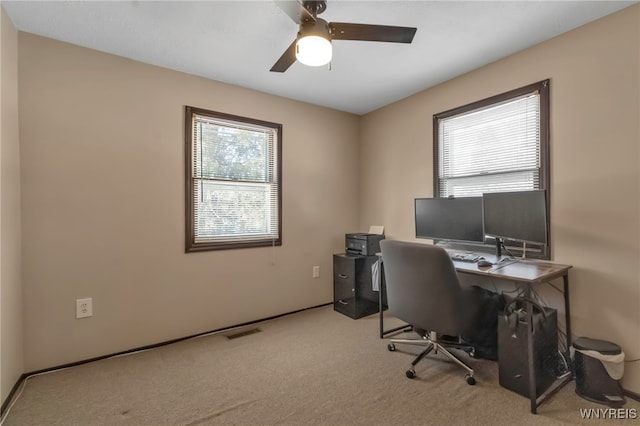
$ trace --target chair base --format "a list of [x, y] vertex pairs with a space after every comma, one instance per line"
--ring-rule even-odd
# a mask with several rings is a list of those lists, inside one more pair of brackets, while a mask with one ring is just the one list
[[414, 367], [427, 355], [433, 351], [436, 353], [440, 352], [456, 363], [467, 372], [465, 379], [469, 385], [475, 385], [474, 370], [467, 364], [447, 349], [447, 347], [453, 347], [458, 349], [469, 350], [471, 355], [473, 352], [473, 347], [460, 343], [438, 340], [436, 333], [432, 332], [422, 337], [424, 339], [390, 339], [391, 343], [387, 346], [389, 351], [395, 351], [395, 344], [405, 344], [421, 346], [427, 346], [411, 363], [411, 367], [406, 372], [407, 378], [415, 378], [416, 375]]

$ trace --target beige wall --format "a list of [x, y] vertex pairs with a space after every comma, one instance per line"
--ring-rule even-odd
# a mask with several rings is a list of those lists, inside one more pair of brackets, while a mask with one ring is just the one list
[[[621, 344], [629, 360], [640, 358], [640, 159], [639, 151], [640, 135], [640, 6], [634, 6], [539, 45], [420, 93], [363, 117], [361, 128], [362, 151], [360, 224], [381, 223], [386, 225], [388, 238], [414, 240], [413, 198], [432, 196], [432, 116], [437, 113], [547, 78], [551, 78], [551, 213], [552, 255], [555, 261], [575, 265], [570, 274], [573, 335], [605, 339]], [[640, 362], [626, 364], [625, 387], [640, 392]], [[561, 300], [556, 296], [550, 303], [557, 304]]]
[[[7, 268], [6, 247], [19, 247], [20, 238], [4, 228], [20, 229], [15, 202], [7, 214], [5, 198], [20, 199], [20, 184], [4, 177], [16, 164], [5, 167], [7, 149], [15, 160], [17, 144], [15, 83], [5, 90], [15, 59], [15, 29], [2, 21], [2, 252], [1, 355], [3, 400], [20, 373], [115, 352], [331, 301], [331, 253], [342, 249], [344, 232], [384, 223], [389, 238], [413, 239], [413, 197], [432, 195], [432, 114], [551, 77], [552, 249], [555, 261], [573, 264], [571, 283], [574, 333], [621, 343], [629, 358], [640, 358], [640, 312], [640, 246], [640, 129], [640, 6], [633, 7], [360, 118], [345, 114], [140, 63], [23, 33], [19, 35], [20, 146], [22, 158], [22, 222], [25, 362], [22, 368], [20, 268]], [[183, 254], [183, 105], [192, 105], [284, 124], [284, 243], [283, 247]], [[94, 317], [76, 321], [74, 300], [83, 297], [94, 297]], [[625, 387], [640, 392], [640, 365], [626, 365]], [[321, 279], [311, 279], [311, 266], [321, 265]]]
[[[19, 33], [19, 75], [22, 172], [25, 322], [25, 369], [29, 371], [102, 355], [332, 302], [332, 253], [344, 248], [344, 234], [357, 226], [359, 117], [148, 65], [25, 33]], [[283, 247], [184, 254], [184, 169], [183, 110], [184, 104], [283, 124]], [[93, 318], [75, 320], [75, 298], [93, 297]], [[312, 266], [321, 266], [321, 278], [312, 280]]]
[[11, 389], [23, 372], [23, 326], [22, 315], [23, 311], [21, 277], [21, 252], [20, 231], [21, 227], [20, 208], [20, 165], [18, 127], [18, 93], [17, 89], [18, 73], [18, 32], [2, 8], [0, 8], [0, 36], [1, 40], [0, 79], [0, 403], [4, 402]]

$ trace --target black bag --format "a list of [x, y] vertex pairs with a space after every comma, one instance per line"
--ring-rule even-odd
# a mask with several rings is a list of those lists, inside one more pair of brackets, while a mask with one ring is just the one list
[[468, 344], [474, 346], [475, 350], [473, 356], [477, 358], [482, 358], [492, 360], [498, 360], [498, 317], [504, 311], [505, 305], [505, 300], [503, 295], [497, 293], [478, 286], [473, 286], [476, 301], [481, 308], [479, 310], [478, 318], [469, 331], [461, 336], [463, 341]]

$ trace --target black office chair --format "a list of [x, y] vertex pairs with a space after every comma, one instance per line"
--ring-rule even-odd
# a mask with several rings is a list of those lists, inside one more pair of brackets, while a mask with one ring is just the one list
[[395, 344], [408, 344], [426, 346], [426, 349], [417, 356], [406, 373], [407, 378], [415, 378], [415, 365], [432, 351], [442, 353], [466, 370], [465, 379], [469, 385], [475, 385], [474, 370], [446, 348], [462, 349], [473, 355], [473, 348], [461, 342], [460, 336], [469, 330], [475, 318], [480, 312], [480, 306], [474, 299], [475, 292], [470, 288], [461, 287], [452, 261], [445, 250], [434, 245], [388, 240], [381, 241], [381, 246], [386, 282], [388, 309], [392, 315], [408, 323], [422, 339], [392, 339], [387, 350], [395, 352]]

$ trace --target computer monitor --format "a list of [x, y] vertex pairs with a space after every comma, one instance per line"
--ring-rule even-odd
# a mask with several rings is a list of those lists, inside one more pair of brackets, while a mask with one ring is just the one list
[[482, 214], [482, 197], [466, 197], [462, 198], [415, 198], [415, 217], [416, 237], [437, 240], [484, 242]]
[[547, 244], [547, 223], [546, 190], [533, 190], [531, 191], [507, 192], [487, 193], [483, 194], [483, 208], [484, 234], [504, 240], [505, 239], [537, 244]]

